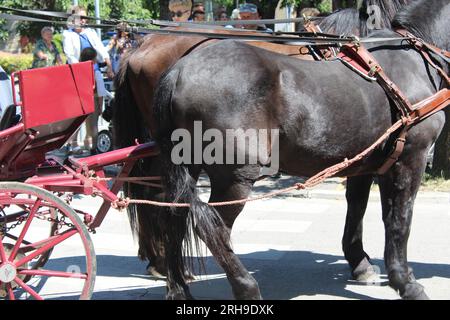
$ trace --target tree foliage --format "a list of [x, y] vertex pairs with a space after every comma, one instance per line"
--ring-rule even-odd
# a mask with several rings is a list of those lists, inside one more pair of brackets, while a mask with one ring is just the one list
[[[100, 7], [101, 17], [106, 18], [110, 17], [118, 19], [147, 19], [159, 17], [159, 1], [153, 0], [100, 0]], [[0, 5], [7, 7], [19, 9], [56, 11], [61, 12], [67, 12], [71, 6], [73, 2], [72, 0], [0, 0]], [[21, 35], [25, 35], [33, 39], [39, 36], [40, 30], [44, 24], [42, 23], [37, 23], [21, 22], [18, 28]], [[95, 12], [94, 1], [90, 0], [79, 0], [79, 5], [86, 7], [88, 11], [88, 16], [94, 16]], [[3, 33], [0, 31], [0, 36], [6, 36], [5, 30], [1, 28], [5, 24], [0, 21], [0, 29]]]

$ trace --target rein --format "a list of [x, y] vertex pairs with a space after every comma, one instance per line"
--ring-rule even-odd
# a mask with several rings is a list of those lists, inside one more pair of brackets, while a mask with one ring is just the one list
[[[100, 18], [88, 16], [72, 15], [68, 13], [60, 12], [36, 10], [29, 10], [12, 8], [8, 7], [0, 6], [0, 11], [9, 11], [13, 12], [40, 16], [52, 18], [67, 19], [73, 16], [88, 20], [103, 21], [110, 23], [125, 23], [143, 25], [151, 25], [167, 27], [197, 26], [201, 27], [212, 26], [243, 25], [264, 24], [299, 23], [312, 20], [320, 20], [324, 17], [308, 17], [280, 19], [241, 20], [215, 21], [191, 22], [177, 22], [153, 19], [147, 20], [136, 20], [132, 19], [126, 20], [122, 19]], [[48, 23], [53, 21], [47, 20]], [[21, 16], [26, 18], [28, 16]]]
[[[340, 47], [342, 44], [359, 42], [362, 43], [371, 43], [391, 41], [398, 41], [398, 38], [373, 38], [360, 40], [358, 37], [343, 37], [315, 31], [311, 32], [280, 32], [247, 34], [250, 30], [230, 29], [233, 34], [198, 31], [194, 31], [197, 29], [216, 30], [228, 30], [223, 28], [217, 29], [210, 29], [211, 26], [220, 26], [228, 24], [233, 25], [237, 24], [241, 25], [280, 23], [310, 22], [314, 17], [290, 19], [272, 19], [228, 21], [199, 23], [185, 22], [177, 22], [158, 20], [150, 20], [146, 21], [132, 20], [103, 19], [86, 16], [76, 16], [85, 19], [105, 22], [107, 23], [87, 24], [82, 26], [88, 28], [115, 29], [119, 23], [128, 23], [138, 25], [150, 25], [162, 27], [187, 27], [193, 31], [163, 29], [154, 29], [138, 27], [127, 27], [126, 31], [131, 33], [152, 34], [172, 35], [179, 36], [196, 36], [214, 39], [229, 39], [249, 41], [280, 42], [289, 45]], [[63, 26], [76, 26], [76, 24], [66, 21], [57, 21], [27, 16], [0, 13], [0, 19], [4, 19], [14, 21], [19, 21], [47, 23]], [[46, 11], [16, 9], [0, 6], [0, 11], [9, 11], [47, 17], [63, 19], [67, 19], [72, 16], [65, 13]]]

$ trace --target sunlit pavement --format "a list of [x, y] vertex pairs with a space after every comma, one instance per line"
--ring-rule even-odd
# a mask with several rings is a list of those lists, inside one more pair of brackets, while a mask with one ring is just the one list
[[[264, 299], [398, 299], [398, 295], [387, 286], [383, 259], [384, 235], [379, 198], [376, 191], [372, 192], [364, 223], [364, 238], [365, 248], [381, 271], [380, 282], [376, 285], [362, 285], [351, 280], [349, 271], [341, 250], [341, 240], [346, 212], [345, 191], [342, 179], [335, 179], [314, 190], [297, 192], [273, 199], [249, 203], [239, 217], [232, 233], [234, 250], [258, 282]], [[92, 299], [110, 299], [145, 300], [164, 299], [165, 283], [154, 279], [146, 273], [146, 264], [137, 258], [137, 242], [133, 240], [126, 213], [111, 210], [102, 225], [92, 237], [96, 251], [98, 267], [96, 284]], [[409, 260], [419, 282], [425, 286], [427, 294], [433, 299], [450, 299], [450, 249], [448, 245], [450, 230], [450, 194], [421, 192], [416, 203], [412, 230], [409, 243]], [[206, 275], [201, 275], [190, 285], [192, 294], [198, 299], [232, 299], [231, 289], [225, 276], [209, 254], [206, 259]], [[267, 192], [272, 187], [282, 188], [297, 181], [285, 176], [281, 180], [270, 180], [260, 183], [255, 190], [255, 196]], [[94, 214], [100, 203], [99, 198], [81, 197], [74, 200], [74, 206]], [[50, 297], [58, 299], [71, 298], [71, 294], [57, 284], [49, 288], [57, 292]], [[202, 199], [207, 200], [208, 182], [202, 179]], [[65, 258], [51, 255], [54, 262]], [[63, 255], [70, 256], [70, 248]]]

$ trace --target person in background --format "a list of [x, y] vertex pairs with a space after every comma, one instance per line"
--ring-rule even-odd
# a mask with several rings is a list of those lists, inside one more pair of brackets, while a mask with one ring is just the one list
[[203, 3], [199, 2], [195, 3], [194, 2], [192, 9], [192, 19], [194, 19], [194, 14], [195, 12], [199, 12], [205, 14], [205, 9]]
[[107, 47], [110, 57], [112, 67], [114, 74], [117, 74], [120, 64], [120, 60], [124, 53], [129, 49], [135, 46], [128, 32], [126, 31], [128, 26], [124, 23], [120, 23], [117, 28], [117, 34], [112, 38]]
[[35, 49], [33, 53], [33, 57], [32, 68], [40, 68], [52, 66], [57, 65], [62, 65], [62, 61], [60, 53], [57, 48], [53, 41], [53, 28], [48, 26], [44, 26], [41, 31], [41, 38], [36, 42]]
[[226, 12], [224, 11], [221, 12], [220, 11], [217, 19], [219, 21], [227, 21], [229, 20]]
[[192, 17], [194, 22], [200, 22], [205, 21], [205, 13], [206, 12], [197, 10], [193, 12]]
[[[230, 20], [240, 20], [239, 15], [239, 10], [240, 9], [236, 8], [235, 9], [234, 8], [230, 17]], [[243, 28], [241, 27], [243, 26], [235, 24], [237, 25], [226, 25], [225, 28]]]
[[178, 22], [183, 22], [188, 21], [191, 15], [192, 4], [192, 0], [170, 0], [169, 3], [169, 7], [170, 15], [173, 21]]
[[109, 78], [113, 78], [114, 74], [113, 75], [112, 67], [107, 50], [103, 44], [96, 31], [90, 28], [84, 28], [88, 21], [82, 16], [86, 16], [87, 12], [85, 8], [78, 6], [74, 6], [71, 11], [72, 15], [80, 17], [79, 24], [74, 27], [63, 32], [63, 48], [69, 64], [75, 63], [79, 62], [81, 51], [87, 47], [91, 47], [97, 51], [97, 62], [106, 64], [107, 68], [107, 74]]
[[110, 94], [106, 89], [104, 84], [103, 75], [97, 63], [96, 64], [97, 56], [97, 52], [92, 48], [88, 47], [83, 50], [80, 55], [80, 62], [92, 61], [94, 66], [94, 74], [96, 83], [95, 94], [95, 108], [94, 112], [86, 119], [86, 138], [84, 142], [85, 148], [90, 151], [91, 154], [96, 154], [95, 141], [90, 140], [98, 137], [98, 120], [102, 110], [103, 101], [104, 97]]
[[[242, 20], [260, 20], [261, 16], [256, 5], [254, 4], [249, 3], [245, 3], [240, 5], [239, 10], [239, 19]], [[270, 28], [268, 28], [263, 24], [255, 24], [253, 25], [243, 25], [244, 29], [261, 31], [270, 33], [273, 32]]]
[[[77, 25], [63, 32], [63, 48], [69, 64], [80, 62], [81, 52], [87, 48], [91, 48], [96, 51], [96, 62], [107, 65], [107, 76], [112, 79], [114, 75], [108, 52], [95, 30], [83, 26], [87, 24], [87, 20], [83, 17], [87, 15], [86, 9], [80, 6], [74, 6], [71, 10], [72, 16], [79, 16], [79, 21]], [[84, 147], [92, 153], [95, 153], [98, 129], [97, 127], [98, 115], [101, 111], [103, 99], [95, 99], [96, 105], [96, 110], [86, 121], [86, 136], [84, 139]], [[69, 153], [82, 153], [82, 151], [78, 146], [76, 133], [70, 141], [69, 149]], [[103, 82], [96, 76], [96, 87], [99, 96], [103, 97], [101, 94], [106, 90]]]

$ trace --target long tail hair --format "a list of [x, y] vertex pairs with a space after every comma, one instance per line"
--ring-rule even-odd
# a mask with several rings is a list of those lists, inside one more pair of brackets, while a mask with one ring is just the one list
[[[193, 257], [195, 252], [199, 252], [199, 238], [204, 241], [212, 252], [228, 247], [229, 235], [219, 214], [216, 210], [200, 200], [198, 194], [196, 186], [196, 180], [192, 178], [188, 165], [175, 165], [171, 159], [171, 153], [173, 146], [171, 136], [174, 130], [173, 120], [171, 112], [172, 100], [172, 94], [175, 89], [178, 75], [177, 70], [170, 70], [161, 80], [158, 89], [155, 94], [154, 107], [154, 115], [159, 124], [159, 128], [156, 139], [161, 151], [161, 157], [164, 174], [163, 178], [165, 189], [166, 201], [174, 203], [189, 203], [191, 207], [186, 209], [164, 208], [161, 216], [166, 218], [165, 225], [167, 232], [167, 238], [166, 257], [168, 265], [178, 269], [181, 275], [186, 269], [186, 262], [183, 257]], [[193, 269], [192, 258], [189, 262], [189, 268]]]
[[[113, 108], [113, 129], [115, 145], [120, 148], [127, 147], [135, 144], [136, 139], [141, 143], [149, 141], [149, 131], [144, 122], [140, 113], [132, 92], [128, 76], [130, 71], [128, 62], [129, 58], [133, 52], [131, 51], [122, 58], [120, 70], [115, 79], [115, 86], [116, 90]], [[163, 252], [161, 252], [161, 244], [163, 240], [164, 231], [160, 227], [159, 217], [157, 208], [146, 205], [129, 205], [128, 210], [129, 219], [133, 235], [138, 236], [139, 246], [138, 256], [143, 260], [152, 256], [163, 256]], [[124, 184], [124, 190], [125, 196], [134, 199], [155, 199], [160, 190], [145, 186], [133, 184]], [[142, 176], [159, 175], [158, 164], [158, 158], [140, 159], [135, 165], [130, 175], [136, 177]]]
[[[346, 36], [355, 35], [362, 37], [368, 36], [374, 29], [370, 28], [367, 22], [372, 18], [377, 20], [375, 24], [377, 28], [384, 29], [390, 29], [393, 20], [398, 11], [409, 4], [412, 0], [363, 0], [358, 8], [350, 8], [339, 10], [324, 18], [319, 24], [319, 25], [323, 32]], [[372, 11], [376, 9], [380, 11]], [[368, 14], [371, 12], [372, 16]]]

